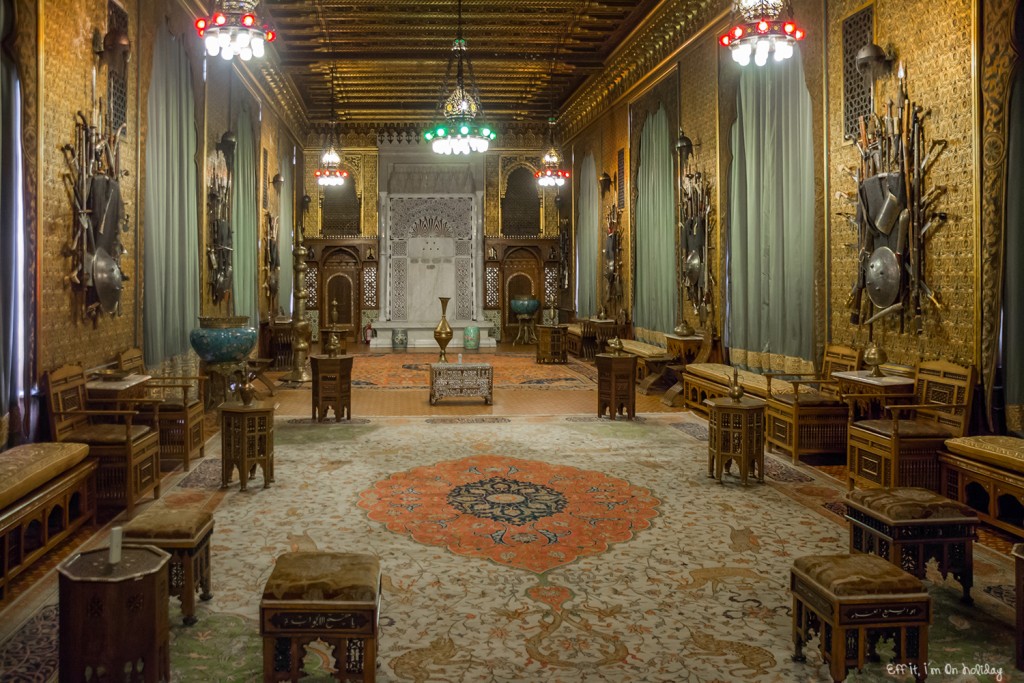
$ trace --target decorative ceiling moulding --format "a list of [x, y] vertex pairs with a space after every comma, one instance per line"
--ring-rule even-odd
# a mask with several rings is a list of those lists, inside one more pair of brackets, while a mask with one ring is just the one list
[[[429, 149], [429, 143], [424, 140], [422, 134], [422, 124], [408, 122], [374, 123], [353, 122], [339, 124], [337, 129], [339, 145], [345, 149], [358, 150], [367, 150], [382, 147], [402, 146]], [[545, 145], [547, 138], [546, 124], [538, 121], [528, 122], [499, 123], [495, 128], [499, 135], [498, 140], [491, 146], [491, 150], [534, 150]], [[305, 147], [310, 148], [324, 145], [319, 128], [307, 132], [301, 139], [305, 140]]]
[[564, 139], [571, 139], [624, 97], [646, 77], [656, 71], [688, 46], [692, 41], [721, 24], [730, 16], [732, 2], [721, 0], [666, 0], [629, 35], [607, 61], [606, 66], [599, 74], [592, 76], [575, 92], [566, 105], [559, 119]]

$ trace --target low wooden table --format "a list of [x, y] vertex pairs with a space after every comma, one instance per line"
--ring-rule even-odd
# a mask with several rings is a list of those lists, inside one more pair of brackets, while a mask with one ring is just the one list
[[151, 379], [151, 375], [141, 374], [131, 374], [119, 380], [90, 379], [85, 384], [89, 401], [99, 401], [110, 402], [115, 404], [119, 401], [145, 397], [145, 384]]
[[562, 324], [548, 325], [536, 325], [537, 335], [536, 363], [548, 363], [563, 364], [567, 362], [567, 345], [568, 325]]
[[876, 554], [920, 578], [925, 578], [928, 559], [934, 558], [943, 577], [950, 573], [961, 584], [963, 592], [962, 602], [972, 604], [970, 593], [973, 582], [973, 544], [977, 537], [978, 515], [968, 507], [950, 500], [927, 489], [909, 487], [905, 488], [856, 490], [846, 496], [847, 518], [850, 522], [850, 551]]
[[764, 483], [764, 427], [765, 401], [758, 398], [743, 396], [738, 401], [728, 397], [717, 397], [705, 399], [704, 403], [709, 407], [708, 475], [723, 484], [723, 471], [729, 471], [729, 465], [734, 460], [738, 461], [741, 482], [745, 487], [748, 483], [748, 474], [755, 468], [758, 482]]
[[257, 466], [262, 467], [265, 489], [274, 481], [273, 457], [274, 453], [274, 416], [275, 404], [267, 401], [255, 401], [249, 406], [236, 403], [229, 403], [221, 406], [222, 429], [222, 475], [221, 488], [225, 488], [231, 483], [234, 468], [238, 469], [240, 481], [240, 491], [246, 491], [248, 479], [254, 475]]
[[429, 401], [432, 406], [439, 400], [448, 397], [483, 397], [486, 405], [491, 405], [493, 400], [493, 367], [486, 363], [431, 363], [430, 368], [430, 390]]
[[598, 402], [597, 411], [598, 417], [603, 417], [606, 409], [609, 413], [609, 417], [614, 420], [616, 415], [624, 415], [631, 420], [635, 418], [635, 377], [637, 357], [630, 354], [600, 353], [595, 355], [595, 362], [598, 372]]
[[[872, 370], [859, 370], [857, 371], [841, 371], [833, 372], [832, 377], [839, 381], [839, 391], [841, 396], [848, 394], [880, 394], [886, 396], [899, 396], [913, 393], [915, 385], [915, 378], [896, 375], [886, 375], [882, 377], [872, 376]], [[870, 399], [853, 399], [853, 406], [856, 412], [854, 420], [879, 418], [883, 416], [881, 406], [886, 399], [872, 398]]]
[[74, 555], [59, 566], [59, 636], [61, 681], [84, 681], [98, 679], [97, 670], [105, 670], [112, 680], [117, 673], [121, 680], [155, 683], [170, 681], [167, 553], [152, 546], [123, 546], [120, 563], [108, 565], [108, 547]]

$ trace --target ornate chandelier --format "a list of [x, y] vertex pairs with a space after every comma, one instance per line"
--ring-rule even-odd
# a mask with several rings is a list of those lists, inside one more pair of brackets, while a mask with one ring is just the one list
[[236, 56], [245, 61], [255, 58], [263, 58], [265, 51], [265, 43], [276, 40], [276, 32], [260, 20], [255, 11], [258, 0], [219, 0], [215, 5], [214, 11], [210, 17], [200, 17], [194, 22], [197, 33], [204, 41], [208, 55], [214, 57], [219, 55], [228, 62]]
[[789, 0], [738, 0], [734, 5], [733, 12], [743, 20], [719, 38], [721, 46], [730, 48], [733, 59], [742, 66], [749, 65], [752, 56], [756, 66], [764, 66], [771, 55], [775, 61], [782, 61], [791, 57], [796, 43], [805, 37], [805, 31], [792, 20], [792, 10]]
[[[484, 115], [465, 41], [462, 35], [462, 21], [461, 0], [458, 1], [457, 33], [448, 62], [445, 78], [441, 88], [437, 110], [439, 121], [424, 132], [424, 139], [432, 144], [433, 152], [440, 154], [465, 154], [486, 152], [490, 142], [496, 138], [494, 131], [485, 124], [477, 123], [477, 119]], [[453, 64], [456, 68], [454, 87], [450, 85]], [[465, 80], [466, 71], [469, 77], [468, 88]]]
[[542, 158], [544, 167], [535, 173], [538, 184], [543, 187], [562, 187], [570, 176], [570, 172], [562, 167], [563, 159], [561, 154], [554, 142], [554, 135], [555, 117], [550, 117], [548, 121], [549, 125], [549, 148]]
[[344, 184], [345, 180], [348, 176], [348, 172], [340, 168], [341, 158], [336, 148], [336, 137], [334, 132], [332, 131], [328, 139], [327, 147], [321, 158], [321, 165], [313, 172], [319, 186], [339, 186]]

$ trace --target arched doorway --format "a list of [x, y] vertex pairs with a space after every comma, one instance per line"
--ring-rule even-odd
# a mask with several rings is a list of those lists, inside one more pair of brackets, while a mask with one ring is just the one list
[[517, 248], [507, 254], [502, 265], [503, 272], [504, 294], [503, 336], [507, 339], [515, 338], [518, 327], [518, 322], [515, 315], [511, 310], [510, 302], [516, 295], [528, 295], [537, 299], [543, 309], [544, 303], [544, 294], [541, 257], [535, 248]]
[[325, 254], [321, 264], [319, 290], [321, 294], [319, 302], [320, 327], [331, 325], [348, 325], [352, 331], [348, 337], [348, 341], [354, 341], [359, 330], [361, 318], [361, 262], [358, 254], [354, 248], [343, 247], [334, 249]]

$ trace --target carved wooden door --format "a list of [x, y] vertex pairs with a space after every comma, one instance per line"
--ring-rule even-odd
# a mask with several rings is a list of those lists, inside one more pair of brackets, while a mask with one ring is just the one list
[[320, 277], [320, 326], [349, 325], [351, 330], [347, 337], [348, 341], [355, 341], [359, 332], [361, 316], [361, 263], [357, 255], [345, 248], [333, 251], [324, 257]]
[[503, 339], [510, 340], [516, 337], [518, 326], [516, 315], [511, 309], [510, 301], [517, 295], [528, 295], [538, 300], [543, 308], [544, 302], [543, 279], [540, 259], [531, 249], [517, 249], [509, 252], [502, 263], [503, 303]]

